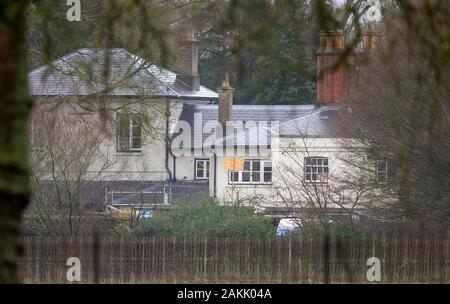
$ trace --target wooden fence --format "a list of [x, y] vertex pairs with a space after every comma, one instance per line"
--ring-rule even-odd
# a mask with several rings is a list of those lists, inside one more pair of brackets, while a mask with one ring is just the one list
[[300, 239], [286, 238], [273, 240], [263, 239], [176, 238], [69, 238], [25, 237], [24, 242], [24, 255], [21, 261], [20, 276], [25, 283], [67, 283], [66, 275], [68, 268], [66, 262], [69, 257], [78, 257], [81, 262], [81, 282], [88, 283], [96, 282], [107, 283], [191, 283], [321, 283], [325, 282], [338, 283], [352, 282], [357, 283], [367, 282], [367, 258], [376, 257], [381, 260], [381, 283], [422, 282], [450, 283], [450, 267], [449, 238], [416, 238], [410, 237], [394, 238], [378, 237], [359, 239], [316, 239], [306, 238]]

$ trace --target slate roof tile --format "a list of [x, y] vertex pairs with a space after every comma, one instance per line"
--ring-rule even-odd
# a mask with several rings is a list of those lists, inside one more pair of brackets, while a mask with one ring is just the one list
[[51, 65], [45, 65], [37, 68], [29, 73], [29, 84], [30, 94], [34, 96], [83, 96], [100, 93], [106, 89], [103, 73], [105, 65], [105, 58], [109, 58], [110, 76], [106, 82], [111, 89], [106, 90], [106, 95], [113, 96], [139, 97], [146, 96], [162, 96], [174, 98], [203, 99], [216, 100], [219, 94], [201, 85], [199, 91], [192, 91], [176, 81], [176, 73], [152, 64], [137, 56], [121, 48], [114, 49], [80, 49], [53, 61]]

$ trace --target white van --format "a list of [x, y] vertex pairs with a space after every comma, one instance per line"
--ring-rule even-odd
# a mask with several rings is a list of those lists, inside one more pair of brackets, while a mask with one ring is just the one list
[[301, 219], [297, 218], [285, 218], [281, 219], [277, 227], [276, 235], [277, 237], [281, 237], [300, 232], [301, 224]]

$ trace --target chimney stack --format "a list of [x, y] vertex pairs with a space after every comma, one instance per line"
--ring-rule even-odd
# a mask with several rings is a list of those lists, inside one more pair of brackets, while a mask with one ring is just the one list
[[220, 88], [218, 88], [219, 95], [218, 108], [218, 119], [222, 126], [224, 131], [225, 131], [227, 121], [232, 121], [232, 113], [233, 99], [233, 95], [234, 89], [230, 86], [228, 78], [228, 73], [224, 79]]
[[346, 93], [347, 72], [345, 66], [338, 67], [337, 69], [333, 68], [345, 46], [344, 43], [344, 34], [342, 30], [329, 32], [320, 32], [320, 47], [317, 53], [317, 95], [316, 104], [321, 105], [345, 101]]
[[372, 31], [365, 31], [362, 33], [362, 37], [363, 47], [365, 49], [371, 50], [369, 49], [374, 49], [378, 48], [378, 46], [380, 35], [378, 32]]
[[195, 36], [195, 33], [191, 24], [188, 24], [186, 28], [185, 39], [182, 43], [182, 48], [180, 61], [179, 66], [179, 72], [176, 77], [176, 82], [181, 83], [186, 86], [193, 91], [199, 91], [200, 85], [200, 78], [198, 73], [198, 69], [199, 43]]

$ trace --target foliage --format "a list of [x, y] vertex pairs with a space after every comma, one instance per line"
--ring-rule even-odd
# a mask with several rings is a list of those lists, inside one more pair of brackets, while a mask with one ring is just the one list
[[310, 223], [303, 226], [301, 232], [301, 236], [304, 237], [321, 238], [328, 234], [334, 237], [342, 239], [351, 238], [363, 238], [368, 236], [369, 232], [366, 228], [349, 224], [344, 222], [338, 222], [330, 224], [326, 225], [322, 225], [317, 223]]
[[34, 1], [27, 11], [27, 28], [26, 37], [28, 57], [28, 63], [32, 68], [40, 65], [82, 48], [124, 48], [154, 63], [167, 65], [169, 54], [169, 36], [176, 35], [169, 30], [170, 16], [173, 8], [170, 4], [163, 6], [148, 1], [91, 0], [82, 2], [81, 22], [68, 22], [66, 18], [66, 12], [68, 8], [65, 1]]
[[[296, 1], [296, 5], [281, 4], [277, 7], [262, 6], [255, 10], [255, 6], [250, 3], [238, 2], [234, 7], [231, 3], [227, 13], [217, 14], [217, 19], [203, 28], [199, 37], [204, 49], [200, 64], [200, 70], [203, 83], [212, 88], [217, 88], [225, 72], [235, 75], [233, 85], [236, 90], [234, 101], [239, 104], [308, 104], [313, 103], [315, 96], [315, 58], [314, 53], [318, 43], [318, 30], [312, 21], [313, 13], [309, 4], [305, 1]], [[235, 22], [229, 21], [231, 13]]]
[[[44, 221], [38, 216], [27, 211], [22, 222], [22, 236], [42, 236], [55, 237], [72, 236], [68, 228], [71, 224], [69, 223], [70, 219], [66, 218], [56, 218], [48, 219]], [[94, 232], [102, 236], [116, 236], [125, 235], [129, 230], [127, 221], [119, 218], [113, 218], [108, 216], [88, 215], [83, 220], [83, 224], [80, 228], [77, 236], [92, 236]]]
[[50, 1], [43, 1], [31, 6], [28, 13], [27, 49], [29, 57], [29, 66], [35, 67], [81, 48], [122, 47], [144, 58], [150, 62], [167, 67], [177, 72], [177, 59], [180, 49], [176, 41], [186, 23], [194, 22], [202, 50], [199, 65], [202, 84], [212, 89], [218, 88], [226, 72], [234, 75], [232, 84], [236, 89], [235, 104], [312, 104], [315, 97], [315, 50], [318, 44], [318, 29], [314, 21], [315, 14], [309, 1], [301, 0], [281, 3], [276, 6], [269, 5], [263, 0], [257, 7], [253, 1], [197, 1], [188, 1], [183, 5], [179, 5], [174, 1], [167, 1], [164, 6], [140, 1], [133, 4], [122, 3], [118, 1], [94, 0], [82, 5], [82, 22], [67, 22], [65, 15], [67, 6], [62, 2], [55, 5]]
[[252, 212], [248, 208], [237, 206], [219, 206], [216, 202], [206, 199], [197, 203], [188, 204], [184, 203], [176, 203], [167, 214], [157, 217], [149, 219], [141, 219], [136, 227], [131, 233], [135, 236], [167, 236], [190, 237], [240, 237], [263, 238], [272, 238], [275, 234], [275, 230], [270, 219], [254, 216]]
[[2, 0], [0, 7], [0, 103], [1, 107], [0, 116], [0, 283], [13, 283], [19, 281], [17, 276], [19, 257], [21, 252], [20, 231], [21, 216], [29, 201], [28, 197], [30, 193], [29, 176], [30, 172], [27, 151], [27, 120], [34, 101], [28, 96], [28, 92], [25, 43], [25, 24], [26, 20], [25, 11], [29, 3], [25, 0], [20, 1]]
[[[386, 45], [380, 45], [377, 53], [372, 55], [368, 64], [360, 69], [360, 82], [350, 95], [349, 100], [352, 104], [352, 112], [344, 127], [352, 130], [355, 137], [367, 147], [366, 153], [371, 160], [388, 160], [388, 183], [381, 189], [385, 193], [392, 189], [399, 199], [377, 205], [390, 212], [391, 217], [411, 220], [424, 223], [435, 223], [447, 228], [450, 224], [450, 196], [449, 191], [450, 177], [449, 172], [450, 164], [448, 132], [450, 125], [450, 117], [449, 104], [450, 88], [447, 81], [442, 82], [444, 76], [436, 71], [436, 67], [424, 59], [424, 53], [429, 52], [429, 47], [417, 43], [421, 39], [420, 34], [413, 36], [405, 36], [407, 24], [398, 20], [394, 13], [387, 24], [392, 28], [385, 38]], [[450, 56], [446, 60], [440, 59], [440, 68], [450, 71]], [[435, 56], [443, 56], [437, 52]]]
[[[88, 119], [73, 115], [68, 117], [63, 110], [54, 104], [58, 102], [54, 98], [52, 103], [46, 103], [41, 99], [32, 112], [32, 133], [31, 140], [33, 153], [29, 156], [32, 169], [31, 178], [32, 191], [31, 202], [27, 212], [35, 217], [39, 224], [47, 230], [46, 234], [75, 236], [86, 233], [86, 225], [90, 220], [90, 215], [96, 210], [93, 203], [95, 195], [95, 184], [99, 179], [99, 174], [109, 169], [116, 163], [117, 157], [101, 149], [102, 142], [110, 138], [113, 124], [108, 124], [106, 128], [103, 127], [104, 123], [94, 119]], [[98, 174], [91, 174], [92, 165], [97, 168]]]

